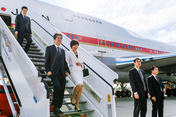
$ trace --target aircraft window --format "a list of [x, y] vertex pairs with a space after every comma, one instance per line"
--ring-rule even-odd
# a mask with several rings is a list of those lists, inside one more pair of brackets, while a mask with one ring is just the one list
[[96, 22], [98, 23], [97, 19]]
[[91, 19], [88, 20], [91, 21]]
[[141, 50], [142, 52], [142, 47]]
[[103, 46], [105, 43], [105, 41], [103, 41]]
[[117, 46], [117, 44], [115, 43], [116, 48]]
[[77, 15], [78, 19], [79, 18], [81, 17]]
[[139, 50], [137, 48], [136, 46], [136, 50]]
[[134, 51], [134, 46], [133, 49]]
[[127, 45], [128, 50], [129, 48], [129, 46]]
[[77, 17], [75, 16], [77, 15], [73, 14], [74, 17]]
[[132, 49], [131, 45], [130, 48], [131, 49]]
[[110, 45], [110, 42], [108, 42], [108, 45]]
[[94, 22], [95, 22], [95, 20], [91, 20]]
[[123, 44], [121, 44], [122, 49], [123, 48]]
[[118, 44], [118, 47], [120, 47], [120, 44]]
[[149, 51], [152, 53], [152, 50]]
[[69, 38], [69, 34], [67, 34], [68, 39]]
[[113, 42], [111, 45], [114, 46]]
[[79, 36], [76, 36], [76, 39], [79, 40]]
[[84, 19], [89, 20], [87, 18]]
[[126, 45], [124, 45], [124, 48], [126, 48]]
[[137, 49], [140, 51], [140, 48]]
[[74, 35], [72, 35], [72, 39], [74, 39]]
[[80, 17], [83, 19], [84, 19], [84, 17]]
[[100, 24], [103, 24], [101, 23], [103, 22], [99, 21]]
[[157, 53], [158, 55], [158, 50]]

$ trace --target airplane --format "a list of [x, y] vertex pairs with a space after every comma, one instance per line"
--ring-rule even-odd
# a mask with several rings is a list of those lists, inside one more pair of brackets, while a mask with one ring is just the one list
[[176, 46], [172, 44], [162, 42], [145, 38], [129, 30], [116, 25], [98, 18], [88, 15], [63, 8], [58, 6], [35, 0], [12, 0], [14, 1], [8, 0], [0, 0], [0, 15], [3, 19], [7, 21], [6, 23], [14, 27], [15, 25], [15, 19], [16, 15], [20, 13], [21, 7], [24, 5], [42, 16], [46, 20], [68, 37], [71, 39], [75, 39], [79, 41], [80, 45], [87, 51], [95, 57], [113, 70], [119, 75], [118, 82], [124, 83], [129, 82], [128, 72], [133, 66], [133, 62], [134, 58], [140, 58], [142, 62], [142, 69], [146, 72], [146, 76], [150, 76], [150, 67], [154, 65], [158, 66], [160, 71], [160, 75], [164, 81], [170, 81], [175, 80], [176, 70], [176, 64], [175, 60], [176, 56], [175, 50]]

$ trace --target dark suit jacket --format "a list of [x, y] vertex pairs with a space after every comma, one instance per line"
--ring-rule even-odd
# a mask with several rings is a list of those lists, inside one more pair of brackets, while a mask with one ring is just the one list
[[57, 50], [55, 46], [56, 45], [50, 45], [52, 46], [48, 46], [46, 49], [45, 58], [45, 66], [46, 72], [47, 72], [51, 71], [52, 73], [53, 74], [49, 77], [53, 78], [54, 77], [58, 74], [59, 70], [63, 70], [62, 71], [64, 77], [66, 76], [65, 72], [66, 70], [69, 74], [70, 72], [70, 71], [67, 64], [65, 57], [65, 52], [64, 50], [60, 48], [61, 50], [61, 55], [59, 56], [57, 52]]
[[153, 96], [157, 97], [155, 98], [159, 100], [162, 99], [164, 99], [164, 94], [162, 90], [162, 94], [161, 92], [161, 87], [162, 89], [163, 91], [164, 88], [164, 84], [163, 86], [162, 81], [160, 77], [158, 75], [158, 77], [160, 84], [159, 84], [153, 75], [152, 75], [148, 77], [148, 83], [149, 91], [152, 99]]
[[[137, 92], [139, 94], [139, 98], [143, 98], [146, 97], [147, 98], [146, 92], [144, 91], [144, 87], [140, 76], [137, 70], [135, 69], [137, 68], [134, 68], [130, 70], [129, 73], [129, 78], [130, 84], [134, 95], [134, 92]], [[147, 82], [146, 81], [145, 74], [143, 70], [141, 70], [143, 75], [147, 90], [146, 91], [148, 92]]]
[[18, 33], [23, 33], [25, 29], [26, 26], [26, 28], [30, 34], [32, 34], [31, 29], [31, 25], [30, 18], [26, 16], [26, 22], [24, 22], [24, 19], [22, 14], [20, 14], [16, 16], [15, 23], [15, 31], [18, 31]]

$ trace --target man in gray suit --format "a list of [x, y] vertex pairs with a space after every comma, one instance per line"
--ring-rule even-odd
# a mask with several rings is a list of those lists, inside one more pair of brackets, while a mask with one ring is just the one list
[[23, 41], [24, 36], [25, 37], [27, 41], [27, 43], [25, 49], [24, 49], [26, 53], [27, 53], [32, 42], [31, 36], [32, 38], [31, 25], [30, 18], [26, 16], [28, 9], [26, 6], [23, 6], [21, 9], [21, 14], [17, 15], [15, 21], [15, 35], [17, 35], [18, 39], [17, 39], [20, 45], [22, 45]]

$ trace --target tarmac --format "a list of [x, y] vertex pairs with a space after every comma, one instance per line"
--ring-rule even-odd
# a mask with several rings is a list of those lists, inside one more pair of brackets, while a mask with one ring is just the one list
[[[130, 98], [128, 97], [124, 98], [117, 98], [115, 99], [116, 103], [116, 108], [117, 116], [115, 117], [133, 117], [134, 101], [134, 100], [131, 96]], [[164, 117], [176, 117], [176, 97], [166, 97], [164, 101]], [[151, 117], [152, 109], [152, 104], [150, 99], [148, 99], [147, 102], [147, 113], [146, 117]]]

